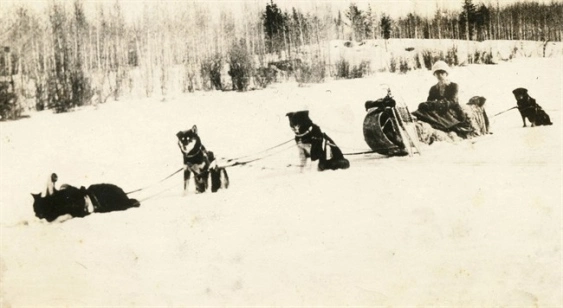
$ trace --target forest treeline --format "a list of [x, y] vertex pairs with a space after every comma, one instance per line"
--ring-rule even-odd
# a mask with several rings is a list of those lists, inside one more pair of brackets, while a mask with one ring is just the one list
[[[15, 6], [0, 12], [0, 115], [3, 119], [17, 117], [23, 109], [23, 101], [33, 100], [33, 108], [40, 110], [48, 108], [60, 112], [91, 103], [103, 103], [109, 98], [117, 99], [135, 86], [143, 89], [146, 96], [157, 94], [166, 96], [172, 83], [179, 84], [183, 92], [202, 90], [246, 90], [251, 82], [262, 88], [275, 80], [280, 73], [290, 74], [300, 82], [320, 82], [327, 76], [327, 52], [323, 46], [330, 40], [360, 41], [370, 39], [408, 38], [431, 39], [562, 41], [563, 3], [554, 1], [550, 3], [519, 2], [508, 5], [496, 3], [476, 4], [471, 0], [466, 0], [457, 11], [436, 10], [435, 16], [425, 17], [413, 12], [395, 19], [384, 12], [373, 10], [370, 5], [363, 9], [352, 2], [345, 10], [335, 10], [330, 3], [324, 2], [307, 11], [298, 8], [282, 9], [272, 0], [263, 6], [252, 3], [241, 2], [241, 14], [202, 2], [187, 2], [180, 8], [171, 9], [164, 5], [144, 6], [143, 13], [130, 21], [125, 18], [119, 0], [110, 6], [98, 5], [94, 13], [87, 15], [82, 1], [65, 2], [55, 0], [43, 11], [37, 12], [24, 5]], [[139, 78], [131, 78], [132, 71], [136, 71]]]

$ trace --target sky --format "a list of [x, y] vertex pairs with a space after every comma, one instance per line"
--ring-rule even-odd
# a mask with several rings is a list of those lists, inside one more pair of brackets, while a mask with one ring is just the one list
[[[339, 9], [344, 9], [352, 2], [356, 3], [361, 9], [366, 9], [369, 3], [376, 12], [384, 12], [394, 17], [402, 16], [415, 11], [419, 14], [424, 16], [433, 15], [437, 7], [438, 8], [449, 10], [458, 10], [462, 7], [463, 0], [357, 0], [353, 1], [347, 0], [275, 0], [274, 2], [283, 9], [289, 9], [292, 7], [302, 8], [304, 10], [312, 10], [316, 5], [321, 6], [329, 3], [335, 12]], [[119, 0], [123, 8], [125, 17], [130, 20], [142, 14], [144, 3], [151, 5], [157, 3], [164, 4], [171, 9], [177, 6], [185, 5], [189, 0], [147, 0], [143, 1], [135, 0]], [[190, 0], [196, 2], [207, 3], [225, 8], [231, 8], [235, 14], [240, 13], [244, 4], [253, 6], [264, 7], [271, 0]], [[9, 6], [13, 4], [24, 4], [35, 8], [40, 11], [44, 9], [52, 0], [0, 0], [0, 11], [5, 6]], [[83, 0], [87, 11], [94, 12], [97, 4], [112, 5], [116, 0]], [[518, 1], [523, 2], [534, 2], [547, 3], [553, 1], [563, 1], [563, 0], [498, 0], [500, 5], [513, 3]], [[491, 3], [496, 4], [497, 0], [474, 0], [473, 3]], [[73, 0], [57, 0], [59, 1], [71, 3]]]

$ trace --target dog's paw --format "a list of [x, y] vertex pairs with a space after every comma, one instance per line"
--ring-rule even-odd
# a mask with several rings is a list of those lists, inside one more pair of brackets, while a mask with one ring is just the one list
[[218, 167], [217, 160], [214, 160], [210, 163], [209, 168], [210, 169], [217, 169]]
[[69, 214], [65, 214], [56, 218], [53, 222], [56, 223], [63, 223], [73, 218], [73, 216]]

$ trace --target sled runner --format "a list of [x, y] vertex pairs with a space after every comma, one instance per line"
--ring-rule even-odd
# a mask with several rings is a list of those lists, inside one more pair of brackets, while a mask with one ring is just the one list
[[408, 155], [412, 156], [415, 153], [420, 153], [417, 146], [416, 129], [414, 121], [406, 106], [398, 106], [392, 96], [389, 88], [387, 96], [381, 99], [374, 101], [366, 101], [365, 106], [367, 113], [364, 119], [363, 128], [364, 138], [369, 147], [377, 153], [389, 156], [403, 156]]

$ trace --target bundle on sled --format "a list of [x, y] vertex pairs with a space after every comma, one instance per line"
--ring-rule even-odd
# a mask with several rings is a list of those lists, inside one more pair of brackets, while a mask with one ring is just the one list
[[479, 96], [473, 96], [466, 105], [461, 105], [456, 102], [441, 101], [422, 102], [417, 110], [412, 114], [417, 118], [416, 125], [417, 133], [419, 141], [427, 144], [431, 144], [436, 141], [442, 141], [455, 142], [464, 139], [472, 138], [485, 135], [490, 133], [490, 123], [486, 112], [484, 106], [486, 98]]
[[418, 153], [415, 123], [406, 106], [397, 106], [396, 102], [393, 98], [389, 89], [386, 97], [373, 101], [366, 101], [365, 106], [367, 113], [364, 119], [363, 126], [364, 139], [371, 149], [380, 154], [390, 156], [401, 156], [410, 155], [416, 152]]

